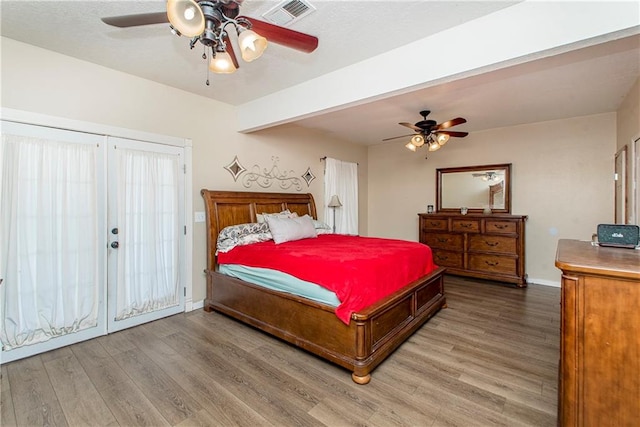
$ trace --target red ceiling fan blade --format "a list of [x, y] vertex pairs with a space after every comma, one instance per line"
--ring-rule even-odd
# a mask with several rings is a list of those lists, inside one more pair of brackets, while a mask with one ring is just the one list
[[225, 33], [224, 42], [225, 40], [226, 52], [229, 54], [236, 69], [240, 68], [239, 65], [237, 58], [233, 49], [233, 46], [228, 36]]
[[245, 17], [241, 17], [248, 20], [252, 25], [252, 30], [264, 37], [270, 42], [278, 44], [297, 50], [308, 53], [314, 51], [318, 45], [318, 38], [310, 35], [289, 29], [262, 21], [253, 18]]
[[435, 129], [436, 130], [445, 129], [461, 124], [466, 123], [466, 119], [459, 117], [450, 120], [438, 125]]
[[438, 131], [438, 133], [446, 134], [452, 137], [466, 137], [468, 134], [468, 132], [450, 131]]
[[403, 138], [415, 135], [416, 134], [411, 134], [407, 135], [404, 135], [388, 138], [382, 140], [383, 142], [392, 140], [396, 139]]
[[404, 126], [416, 131], [417, 132], [421, 132], [424, 130], [418, 127], [413, 124], [405, 122], [401, 122], [400, 125]]
[[121, 28], [125, 28], [129, 27], [147, 25], [165, 23], [169, 22], [166, 12], [158, 12], [156, 13], [150, 13], [109, 17], [101, 18], [103, 22], [109, 25]]

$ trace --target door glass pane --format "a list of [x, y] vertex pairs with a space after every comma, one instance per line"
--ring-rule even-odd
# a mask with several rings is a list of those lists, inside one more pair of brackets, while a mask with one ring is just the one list
[[[97, 158], [99, 148], [94, 135], [83, 136], [76, 133], [53, 129], [22, 134], [12, 134], [11, 126], [3, 124], [1, 165], [2, 177], [0, 197], [0, 275], [3, 279], [0, 295], [0, 338], [4, 351], [44, 341], [97, 326], [99, 322], [99, 299], [101, 279], [99, 237]], [[47, 137], [33, 136], [41, 133]]]
[[120, 320], [173, 306], [177, 306], [182, 302], [179, 295], [180, 279], [180, 243], [179, 162], [180, 157], [175, 154], [129, 149], [119, 145], [115, 148], [117, 163], [117, 198], [118, 256], [115, 320]]

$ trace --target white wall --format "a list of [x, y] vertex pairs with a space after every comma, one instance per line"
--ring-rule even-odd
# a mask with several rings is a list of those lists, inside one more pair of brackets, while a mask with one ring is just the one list
[[633, 143], [636, 139], [640, 138], [640, 76], [634, 84], [617, 111], [617, 152], [625, 146], [627, 151], [627, 163], [626, 167], [627, 175], [627, 186], [626, 184], [627, 195], [626, 200], [628, 204], [627, 215], [627, 221], [631, 224], [640, 224], [640, 161], [636, 160], [640, 158], [639, 145]]
[[640, 137], [640, 77], [638, 77], [617, 111], [617, 150], [629, 144], [636, 138]]
[[[324, 206], [323, 187], [324, 165], [319, 158], [325, 156], [360, 163], [360, 230], [366, 230], [367, 209], [367, 159], [366, 148], [350, 144], [293, 126], [277, 128], [248, 135], [235, 132], [236, 113], [234, 107], [202, 97], [9, 39], [1, 38], [2, 73], [1, 77], [2, 107], [99, 124], [191, 139], [193, 144], [193, 203], [195, 211], [204, 211], [204, 204], [199, 192], [202, 188], [243, 191], [283, 191], [275, 185], [266, 189], [254, 186], [246, 189], [224, 169], [237, 155], [244, 167], [250, 168], [255, 165], [269, 169], [276, 163], [284, 171], [293, 170], [299, 177], [310, 167], [316, 178], [307, 189], [305, 182], [301, 191], [314, 194], [320, 217]], [[204, 223], [194, 223], [193, 247], [193, 301], [197, 303], [205, 297], [206, 238]], [[210, 88], [203, 85], [203, 90], [215, 90], [215, 81]]]
[[426, 212], [428, 204], [435, 204], [435, 168], [512, 163], [512, 213], [528, 215], [526, 230], [526, 271], [531, 282], [559, 285], [560, 273], [554, 265], [557, 242], [559, 238], [590, 239], [598, 224], [613, 221], [613, 160], [616, 144], [616, 113], [609, 113], [592, 116], [510, 127], [474, 133], [463, 139], [453, 138], [440, 150], [429, 154], [423, 149], [413, 153], [403, 147], [405, 141], [377, 145], [369, 148], [369, 235], [418, 240], [418, 212]]

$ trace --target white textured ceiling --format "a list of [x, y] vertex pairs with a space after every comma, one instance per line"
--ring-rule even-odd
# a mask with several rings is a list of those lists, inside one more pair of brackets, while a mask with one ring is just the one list
[[[290, 28], [317, 36], [320, 41], [316, 52], [306, 54], [271, 43], [263, 56], [252, 63], [242, 63], [235, 75], [210, 75], [211, 86], [206, 86], [207, 72], [200, 45], [190, 51], [188, 38], [172, 36], [166, 24], [122, 29], [108, 26], [101, 21], [101, 17], [164, 11], [165, 1], [2, 1], [0, 3], [1, 32], [3, 36], [91, 62], [234, 105], [240, 105], [343, 68], [396, 48], [509, 7], [519, 2], [495, 1], [339, 1], [309, 0], [318, 10], [293, 24]], [[383, 138], [410, 133], [396, 124], [401, 121], [414, 122], [420, 120], [418, 110], [431, 109], [431, 118], [441, 122], [461, 115], [469, 121], [455, 130], [475, 131], [524, 123], [612, 111], [616, 109], [640, 73], [640, 38], [637, 33], [631, 36], [424, 89], [417, 90], [298, 120], [296, 124], [322, 130], [344, 139], [363, 144], [379, 143]], [[279, 2], [246, 0], [240, 14], [261, 19], [261, 15]], [[439, 52], [415, 52], [415, 58], [438, 65]], [[412, 66], [410, 59], [403, 66]]]

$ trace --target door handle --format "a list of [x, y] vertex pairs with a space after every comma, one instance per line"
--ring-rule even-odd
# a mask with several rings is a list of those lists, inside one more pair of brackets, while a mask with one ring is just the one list
[[110, 244], [110, 245], [113, 249], [117, 249], [119, 246], [119, 242], [117, 241], [115, 241]]

